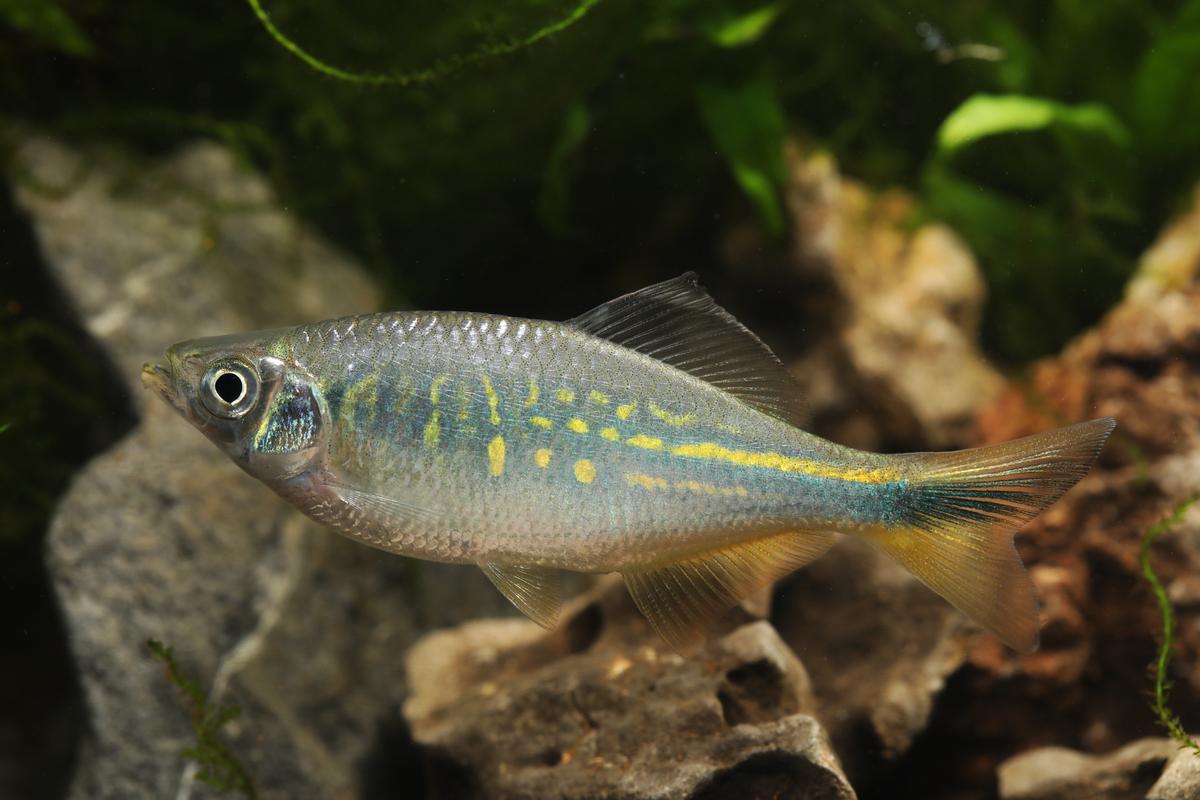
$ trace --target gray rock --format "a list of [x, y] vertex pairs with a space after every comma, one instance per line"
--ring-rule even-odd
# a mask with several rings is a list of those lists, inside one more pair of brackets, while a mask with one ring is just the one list
[[196, 144], [157, 164], [114, 153], [74, 151], [48, 139], [29, 138], [16, 151], [13, 168], [17, 201], [31, 219], [47, 264], [84, 323], [128, 383], [142, 420], [133, 433], [78, 474], [57, 512], [47, 542], [47, 558], [83, 686], [90, 726], [71, 794], [75, 798], [212, 797], [180, 752], [193, 741], [186, 707], [143, 643], [153, 637], [173, 647], [183, 667], [221, 703], [240, 705], [243, 716], [225, 729], [234, 752], [244, 761], [263, 798], [352, 798], [361, 792], [363, 759], [374, 744], [381, 720], [394, 716], [407, 690], [400, 656], [421, 631], [481, 614], [507, 614], [507, 604], [476, 570], [412, 562], [365, 548], [312, 524], [238, 469], [138, 383], [140, 365], [182, 338], [279, 325], [374, 309], [380, 293], [358, 269], [276, 205], [265, 182], [214, 144]]
[[1168, 739], [1141, 739], [1106, 755], [1091, 755], [1060, 747], [1046, 747], [1020, 754], [1002, 763], [998, 771], [1000, 800], [1143, 800], [1177, 746]]
[[829, 553], [782, 582], [776, 591], [771, 618], [782, 639], [803, 659], [812, 677], [818, 710], [853, 781], [860, 786], [880, 771], [881, 763], [899, 758], [926, 726], [935, 701], [946, 680], [964, 661], [966, 633], [975, 628], [958, 612], [893, 561], [864, 542], [846, 537]]
[[1177, 749], [1160, 777], [1146, 796], [1146, 800], [1200, 800], [1200, 754], [1189, 748]]
[[558, 632], [544, 633], [527, 621], [475, 621], [454, 630], [429, 634], [410, 651], [406, 667], [412, 692], [404, 710], [415, 740], [435, 756], [432, 789], [441, 796], [595, 798], [851, 798], [855, 796], [813, 712], [811, 686], [805, 669], [765, 621], [744, 625], [686, 658], [665, 650], [632, 606], [619, 582], [609, 581], [576, 603]]

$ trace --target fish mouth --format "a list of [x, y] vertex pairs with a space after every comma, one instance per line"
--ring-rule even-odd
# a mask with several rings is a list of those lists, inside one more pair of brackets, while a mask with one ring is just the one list
[[144, 387], [153, 391], [176, 410], [182, 414], [184, 410], [182, 402], [174, 388], [174, 375], [172, 370], [168, 367], [158, 364], [147, 362], [143, 367], [141, 373], [141, 379]]

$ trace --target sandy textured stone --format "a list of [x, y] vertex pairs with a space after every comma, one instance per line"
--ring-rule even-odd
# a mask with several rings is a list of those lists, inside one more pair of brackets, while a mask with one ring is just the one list
[[447, 796], [593, 798], [850, 798], [854, 796], [813, 710], [810, 680], [801, 664], [765, 621], [744, 625], [687, 657], [668, 651], [641, 620], [619, 583], [610, 581], [572, 606], [561, 630], [544, 634], [527, 622], [481, 621], [427, 636], [412, 649], [406, 662], [412, 694], [404, 707], [415, 740], [433, 755], [433, 790]]
[[1160, 774], [1176, 746], [1168, 739], [1142, 739], [1106, 755], [1090, 755], [1059, 747], [1047, 747], [1021, 754], [1003, 763], [998, 770], [1000, 800], [1141, 800]]
[[[1176, 745], [1176, 749], [1162, 774], [1147, 794], [1145, 800], [1197, 800], [1200, 796], [1200, 754], [1189, 748], [1180, 748]], [[1196, 736], [1192, 735], [1194, 741]]]
[[966, 635], [975, 629], [963, 616], [886, 556], [860, 541], [844, 539], [834, 550], [778, 585], [771, 618], [783, 639], [801, 656], [811, 674], [820, 717], [824, 722], [852, 780], [859, 786], [868, 784], [884, 766], [902, 756], [925, 726], [947, 678], [964, 662]]
[[804, 153], [796, 146], [789, 148], [789, 180], [785, 193], [794, 231], [794, 250], [788, 265], [807, 282], [806, 323], [817, 341], [791, 369], [804, 386], [818, 428], [837, 440], [876, 450], [890, 442], [938, 450], [960, 445], [969, 433], [976, 409], [999, 391], [1004, 381], [978, 350], [978, 332], [987, 288], [971, 253], [951, 230], [941, 225], [908, 226], [915, 207], [909, 196], [896, 192], [875, 194], [840, 174], [829, 155]]
[[47, 558], [82, 682], [90, 725], [72, 792], [74, 798], [195, 797], [212, 796], [180, 754], [193, 741], [185, 705], [146, 650], [145, 639], [157, 638], [174, 648], [183, 667], [221, 702], [241, 705], [244, 715], [227, 729], [233, 749], [245, 762], [264, 798], [350, 798], [360, 794], [362, 760], [374, 743], [381, 720], [396, 712], [406, 692], [400, 655], [421, 631], [480, 613], [504, 613], [506, 604], [481, 575], [471, 570], [411, 562], [354, 544], [314, 525], [247, 476], [160, 401], [140, 388], [139, 367], [175, 341], [194, 336], [268, 327], [374, 309], [380, 294], [356, 266], [275, 205], [266, 183], [214, 144], [196, 144], [160, 162], [146, 163], [122, 154], [72, 150], [49, 139], [33, 138], [18, 147], [13, 167], [18, 202], [32, 221], [46, 264], [87, 329], [103, 345], [128, 387], [142, 420], [134, 432], [79, 473], [60, 505], [47, 540]]

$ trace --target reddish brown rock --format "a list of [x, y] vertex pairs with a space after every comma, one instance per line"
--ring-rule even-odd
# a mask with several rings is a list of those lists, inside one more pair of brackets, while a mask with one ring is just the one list
[[[1003, 441], [1070, 422], [1112, 414], [1118, 421], [1117, 429], [1094, 471], [1061, 501], [1023, 529], [1016, 543], [1038, 586], [1043, 606], [1043, 644], [1038, 652], [1021, 658], [989, 637], [973, 638], [967, 652], [967, 666], [952, 678], [926, 740], [948, 749], [942, 755], [962, 764], [1052, 743], [1092, 753], [1113, 751], [1134, 738], [1160, 732], [1145, 696], [1150, 685], [1147, 670], [1162, 632], [1158, 608], [1138, 565], [1138, 547], [1147, 530], [1200, 488], [1200, 284], [1200, 206], [1169, 227], [1147, 255], [1125, 299], [1096, 326], [1069, 345], [1060, 356], [1035, 364], [1026, 383], [1009, 387], [978, 415], [976, 442], [982, 444]], [[1171, 703], [1187, 725], [1200, 718], [1200, 511], [1195, 508], [1154, 546], [1153, 565], [1178, 605], [1177, 638], [1169, 673], [1175, 685]], [[1152, 267], [1169, 253], [1171, 269]], [[967, 780], [961, 775], [946, 778], [944, 786]]]

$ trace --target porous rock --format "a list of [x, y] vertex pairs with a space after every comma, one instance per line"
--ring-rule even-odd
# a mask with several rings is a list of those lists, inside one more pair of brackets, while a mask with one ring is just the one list
[[[805, 661], [811, 675], [821, 714], [852, 776], [872, 769], [867, 753], [890, 761], [903, 753], [926, 723], [944, 679], [964, 661], [964, 638], [971, 628], [962, 615], [912, 577], [895, 562], [863, 542], [849, 539], [781, 584], [776, 591], [771, 618], [783, 638]], [[862, 742], [864, 731], [873, 735], [873, 741]]]
[[999, 795], [1002, 800], [1143, 800], [1178, 746], [1168, 739], [1149, 738], [1136, 741], [1106, 755], [1091, 755], [1060, 747], [1046, 747], [1023, 753], [1003, 763], [999, 769]]
[[441, 796], [594, 798], [851, 798], [855, 796], [816, 718], [808, 673], [766, 622], [748, 623], [684, 658], [666, 649], [636, 612], [619, 582], [609, 580], [574, 604], [559, 630], [547, 634], [525, 621], [475, 621], [452, 631], [431, 633], [411, 650], [406, 664], [412, 693], [404, 708], [414, 739], [433, 755], [433, 791]]
[[31, 220], [47, 268], [125, 382], [142, 421], [130, 435], [79, 473], [58, 509], [47, 539], [47, 560], [83, 688], [89, 724], [71, 794], [74, 798], [215, 797], [181, 754], [194, 740], [185, 703], [144, 645], [150, 637], [172, 646], [181, 664], [219, 703], [240, 706], [243, 715], [223, 731], [265, 798], [349, 798], [362, 793], [362, 764], [383, 718], [397, 709], [406, 689], [399, 656], [422, 630], [484, 613], [505, 614], [505, 601], [473, 570], [412, 562], [365, 548], [319, 528], [247, 476], [138, 382], [142, 362], [159, 359], [166, 345], [185, 338], [288, 324], [375, 309], [381, 295], [357, 267], [278, 207], [265, 182], [215, 144], [196, 144], [154, 164], [111, 151], [71, 149], [47, 138], [31, 137], [18, 147], [11, 165], [18, 203]]
[[[1174, 753], [1159, 778], [1146, 795], [1146, 800], [1195, 800], [1200, 797], [1200, 752], [1192, 748], [1180, 747], [1176, 744]], [[1192, 740], [1196, 742], [1196, 736], [1192, 734]]]
[[838, 172], [836, 164], [828, 154], [806, 152], [794, 143], [788, 149], [789, 178], [784, 190], [795, 242], [787, 266], [806, 283], [801, 302], [805, 324], [813, 340], [807, 352], [790, 368], [804, 388], [817, 429], [834, 440], [876, 451], [893, 445], [916, 449], [948, 449], [960, 446], [970, 433], [976, 410], [1000, 391], [1004, 381], [978, 350], [978, 334], [987, 287], [971, 252], [949, 228], [940, 224], [910, 225], [916, 208], [911, 197], [899, 191], [875, 193]]
[[[1147, 672], [1162, 638], [1161, 613], [1140, 568], [1139, 551], [1145, 533], [1200, 490], [1200, 203], [1167, 227], [1146, 255], [1125, 299], [1056, 356], [1033, 365], [1028, 380], [1008, 388], [980, 412], [974, 444], [999, 442], [1074, 422], [1111, 414], [1118, 425], [1094, 469], [1060, 501], [1020, 530], [1015, 543], [1037, 586], [1042, 604], [1041, 648], [1033, 654], [1017, 655], [989, 636], [970, 639], [964, 667], [953, 676], [942, 699], [944, 711], [925, 738], [938, 744], [940, 762], [950, 765], [946, 785], [975, 785], [1002, 754], [1061, 744], [1090, 753], [1113, 752], [1135, 738], [1155, 735], [1161, 730], [1145, 699], [1151, 682]], [[1188, 724], [1200, 716], [1200, 510], [1195, 506], [1152, 546], [1151, 563], [1176, 604], [1175, 640], [1166, 676], [1173, 684], [1170, 706]], [[1152, 266], [1169, 255], [1170, 269]]]
[[[949, 228], [937, 224], [911, 225], [915, 201], [899, 191], [876, 192], [839, 173], [835, 160], [792, 141], [787, 149], [788, 179], [785, 190], [792, 242], [789, 252], [763, 274], [790, 276], [785, 297], [794, 298], [795, 337], [802, 350], [789, 366], [811, 415], [807, 429], [840, 443], [873, 450], [947, 449], [962, 446], [971, 435], [976, 412], [1000, 391], [1004, 381], [978, 350], [978, 334], [986, 290], [982, 274], [968, 249]], [[775, 594], [771, 621], [810, 669], [822, 718], [854, 784], [866, 790], [878, 785], [925, 727], [948, 677], [964, 663], [966, 639], [979, 634], [961, 615], [887, 556], [847, 536], [833, 551], [781, 582]], [[755, 247], [740, 228], [726, 236], [725, 257], [741, 270], [751, 269], [770, 248]]]

